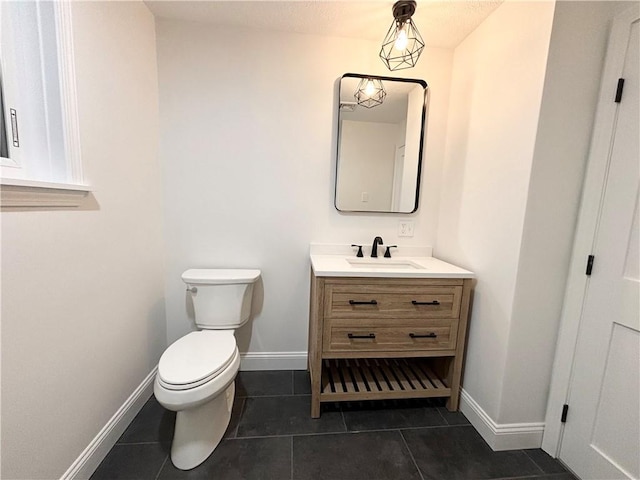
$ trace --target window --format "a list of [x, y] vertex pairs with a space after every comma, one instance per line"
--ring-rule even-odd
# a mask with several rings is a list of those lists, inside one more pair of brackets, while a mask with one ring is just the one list
[[2, 161], [10, 159], [9, 148], [8, 144], [7, 129], [5, 119], [5, 114], [4, 99], [1, 73], [0, 76], [0, 157]]
[[[2, 206], [34, 206], [38, 201], [24, 199], [25, 192], [36, 195], [45, 193], [49, 199], [55, 190], [87, 193], [88, 189], [82, 185], [75, 88], [70, 2], [31, 1], [0, 2], [0, 107], [2, 118], [0, 125], [0, 175], [2, 179]], [[19, 190], [21, 201], [30, 205], [18, 205], [8, 195]], [[65, 202], [58, 206], [69, 205]]]

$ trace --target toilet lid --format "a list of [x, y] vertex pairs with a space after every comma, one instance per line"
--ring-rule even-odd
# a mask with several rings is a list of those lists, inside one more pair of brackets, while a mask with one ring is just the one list
[[165, 384], [185, 388], [191, 388], [197, 386], [214, 377], [228, 366], [233, 359], [236, 348], [235, 338], [232, 331], [208, 330], [203, 330], [190, 333], [173, 343], [164, 353], [159, 361], [158, 372], [161, 381]]

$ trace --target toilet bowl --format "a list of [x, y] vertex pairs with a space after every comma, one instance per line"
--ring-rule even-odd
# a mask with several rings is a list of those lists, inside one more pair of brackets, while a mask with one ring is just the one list
[[[259, 270], [207, 270], [188, 270], [183, 275], [196, 310], [196, 325], [202, 329], [188, 334], [170, 345], [160, 359], [154, 385], [154, 395], [162, 406], [177, 413], [171, 456], [172, 463], [179, 469], [188, 470], [196, 467], [209, 457], [221, 440], [229, 423], [235, 394], [234, 380], [240, 365], [240, 357], [234, 336], [235, 328], [245, 323], [249, 316], [252, 288], [260, 274]], [[199, 312], [203, 319], [198, 321]]]
[[230, 420], [234, 396], [234, 380], [240, 366], [240, 358], [233, 331], [205, 330], [191, 333], [172, 344], [163, 355], [160, 361], [154, 385], [154, 393], [159, 403], [168, 409], [177, 412], [174, 437], [171, 449], [171, 460], [177, 468], [184, 470], [192, 469], [208, 458], [223, 437]]

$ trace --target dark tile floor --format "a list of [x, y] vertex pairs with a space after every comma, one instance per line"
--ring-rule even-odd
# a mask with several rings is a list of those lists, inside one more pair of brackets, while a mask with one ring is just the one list
[[172, 466], [169, 456], [175, 414], [163, 409], [152, 396], [93, 475], [91, 480], [115, 480], [126, 479], [145, 480], [168, 479], [261, 480], [432, 480], [483, 479], [576, 480], [559, 463], [540, 450], [493, 452], [461, 413], [449, 413], [439, 401], [423, 400], [360, 402], [323, 405], [321, 419], [310, 418], [309, 375], [303, 371], [270, 371], [266, 372], [239, 372], [236, 383], [236, 398], [231, 422], [222, 442], [204, 463], [191, 471], [181, 471]]

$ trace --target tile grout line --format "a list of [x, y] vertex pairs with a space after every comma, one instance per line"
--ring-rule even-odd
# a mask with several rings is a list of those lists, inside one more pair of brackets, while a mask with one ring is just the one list
[[399, 433], [407, 450], [414, 465], [419, 474], [421, 480], [424, 480], [424, 477], [419, 467], [418, 466], [414, 456], [403, 434], [402, 430], [397, 430]]
[[167, 454], [162, 464], [155, 477], [154, 476], [154, 480], [158, 480], [159, 477], [166, 463], [169, 458], [169, 455]]
[[449, 426], [445, 425], [435, 426], [390, 428], [367, 430], [338, 431], [318, 432], [288, 433], [269, 435], [251, 435], [233, 438], [228, 438], [225, 440], [237, 440], [250, 439], [271, 438], [296, 437], [302, 437], [318, 435], [331, 435], [354, 434], [385, 432], [403, 430], [417, 430], [424, 429], [447, 428], [445, 429], [454, 428], [461, 428], [470, 427], [470, 425], [453, 425]]
[[234, 433], [234, 438], [238, 438], [238, 433], [240, 424], [242, 419], [242, 415], [244, 412], [245, 407], [247, 398], [246, 397], [242, 399], [242, 403], [240, 407], [240, 411], [238, 415], [239, 417], [238, 422], [235, 428]]
[[[115, 444], [114, 447], [117, 446], [124, 446], [139, 445], [143, 445], [160, 444], [164, 442], [161, 440], [159, 441], [153, 441], [133, 442], [120, 442]], [[169, 440], [165, 441], [168, 442], [168, 441]]]
[[[529, 479], [533, 480], [537, 480], [541, 478], [541, 475], [537, 474], [531, 474], [533, 475], [521, 476], [498, 477], [491, 479], [487, 480], [525, 480]], [[564, 472], [562, 473], [543, 473], [542, 477], [551, 479], [556, 478], [560, 478], [570, 472]]]
[[514, 480], [519, 479], [517, 480], [524, 479], [522, 480], [529, 479], [539, 479], [540, 475], [537, 474], [533, 475], [520, 476], [496, 477], [488, 480]]
[[299, 437], [330, 435], [336, 435], [348, 433], [348, 434], [355, 433], [370, 433], [368, 432], [354, 432], [334, 431], [329, 432], [320, 432], [298, 433], [293, 433], [270, 435], [255, 435], [226, 439], [229, 440], [261, 439], [276, 438]]
[[440, 411], [440, 407], [433, 407], [436, 411], [438, 414], [443, 420], [447, 426], [451, 426], [451, 424], [449, 422]]
[[515, 476], [503, 477], [498, 477], [487, 480], [528, 480], [526, 479], [536, 480], [540, 478], [540, 475], [535, 474], [537, 475], [522, 476], [518, 476], [514, 477]]
[[526, 457], [533, 462], [533, 463], [543, 474], [547, 474], [546, 473], [542, 467], [528, 454], [526, 450], [522, 450]]
[[290, 393], [288, 394], [277, 394], [255, 395], [238, 395], [237, 398], [269, 398], [290, 397], [302, 397], [306, 396], [310, 398], [311, 394], [296, 394]]
[[291, 453], [290, 457], [291, 471], [291, 477], [290, 475], [291, 480], [293, 480], [294, 466], [294, 456], [293, 449], [294, 447], [293, 436], [290, 437]]
[[345, 430], [345, 432], [349, 432], [349, 430], [347, 426], [344, 414], [344, 411], [341, 407], [340, 410], [343, 423]]

